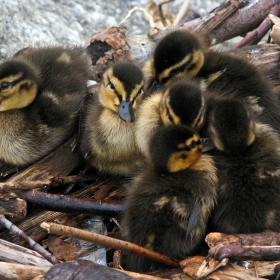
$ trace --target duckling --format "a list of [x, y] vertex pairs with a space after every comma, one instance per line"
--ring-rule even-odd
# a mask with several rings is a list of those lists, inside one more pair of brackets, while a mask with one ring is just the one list
[[[174, 258], [182, 259], [193, 252], [204, 238], [205, 229], [208, 217], [215, 203], [218, 183], [214, 162], [211, 156], [206, 154], [201, 154], [202, 146], [199, 135], [189, 128], [181, 125], [170, 125], [159, 128], [152, 136], [149, 147], [149, 161], [147, 167], [133, 178], [128, 186], [122, 220], [124, 237], [129, 241]], [[129, 260], [129, 269], [136, 271], [150, 271], [166, 267], [163, 265], [138, 256], [131, 256]]]
[[209, 129], [215, 146], [217, 148], [214, 157], [218, 170], [219, 186], [218, 197], [218, 201], [212, 216], [210, 224], [210, 230], [233, 234], [240, 233], [252, 233], [261, 232], [267, 229], [274, 231], [280, 231], [280, 209], [279, 205], [280, 193], [280, 140], [278, 134], [268, 125], [259, 123], [254, 120], [246, 106], [240, 100], [222, 100], [213, 109], [210, 115]]
[[[241, 100], [248, 105], [250, 112], [254, 114], [258, 122], [264, 123], [270, 125], [280, 134], [280, 106], [276, 98], [273, 93], [272, 88], [265, 75], [246, 59], [247, 58], [216, 50], [206, 49], [200, 39], [196, 35], [184, 30], [178, 30], [168, 34], [158, 43], [153, 54], [144, 67], [143, 70], [147, 77], [148, 82], [146, 87], [151, 87], [152, 82], [168, 84], [178, 79], [186, 78], [190, 79], [194, 78], [200, 81], [207, 90], [214, 91], [221, 96], [232, 97]], [[154, 88], [149, 88], [147, 92], [152, 93]]]
[[206, 104], [205, 106], [206, 101], [204, 97], [204, 94], [200, 88], [196, 83], [189, 81], [178, 81], [152, 95], [147, 97], [140, 106], [138, 117], [135, 123], [135, 136], [137, 145], [145, 156], [148, 157], [149, 152], [148, 150], [149, 140], [154, 132], [158, 130], [160, 127], [172, 124], [180, 124], [185, 125], [197, 130], [204, 124], [204, 115]]
[[101, 173], [105, 173], [117, 175], [128, 176], [136, 172], [143, 164], [144, 158], [135, 143], [134, 130], [134, 121], [143, 96], [143, 74], [140, 68], [134, 64], [129, 62], [118, 62], [104, 72], [98, 96], [92, 95], [86, 103], [83, 120], [83, 129], [80, 147], [81, 152], [91, 166], [97, 169]]
[[7, 164], [22, 166], [30, 164], [41, 158], [60, 145], [69, 136], [73, 133], [79, 116], [79, 109], [87, 92], [87, 82], [91, 74], [90, 66], [90, 62], [83, 48], [75, 47], [65, 47], [55, 46], [53, 47], [45, 47], [33, 48], [28, 51], [20, 52], [13, 58], [7, 60], [0, 64], [0, 127], [1, 135], [0, 144], [1, 148], [0, 155], [0, 159]]

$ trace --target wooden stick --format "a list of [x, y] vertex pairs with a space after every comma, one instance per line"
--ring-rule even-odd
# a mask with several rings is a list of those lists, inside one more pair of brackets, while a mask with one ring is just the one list
[[40, 245], [30, 238], [21, 230], [16, 226], [13, 224], [2, 215], [0, 215], [0, 223], [3, 225], [12, 232], [19, 236], [19, 237], [23, 239], [27, 242], [31, 249], [33, 249], [41, 255], [46, 259], [53, 264], [55, 264], [59, 263], [59, 260], [55, 257], [52, 255]]
[[169, 3], [169, 2], [173, 2], [175, 0], [163, 0], [158, 4], [157, 8], [158, 6], [158, 11], [162, 22], [164, 26], [167, 26], [167, 24], [162, 8], [163, 5]]
[[114, 217], [118, 215], [123, 209], [123, 202], [115, 200], [107, 200], [81, 199], [77, 198], [67, 195], [61, 195], [45, 193], [33, 190], [27, 191], [15, 191], [16, 194], [21, 198], [34, 205], [43, 209], [48, 210], [70, 213], [88, 213], [105, 216]]
[[9, 262], [18, 263], [26, 265], [40, 266], [43, 267], [50, 267], [53, 265], [52, 264], [35, 251], [29, 249], [12, 243], [2, 239], [0, 239], [0, 260], [2, 261]]
[[232, 244], [246, 246], [265, 246], [280, 245], [280, 234], [279, 232], [275, 232], [269, 231], [268, 230], [261, 233], [247, 234], [236, 234], [234, 235], [221, 233], [219, 232], [213, 232], [208, 234], [205, 239], [206, 242], [210, 248], [220, 245]]
[[46, 229], [49, 233], [63, 235], [75, 238], [105, 246], [120, 250], [126, 253], [131, 254], [135, 254], [149, 259], [155, 261], [174, 267], [179, 267], [179, 260], [163, 255], [159, 253], [135, 244], [118, 239], [112, 238], [102, 235], [66, 226], [59, 225], [54, 223], [43, 222], [41, 225], [42, 228]]
[[[259, 27], [255, 29], [251, 32], [246, 35], [240, 42], [233, 47], [233, 49], [240, 48], [246, 46], [254, 45], [256, 44], [262, 39], [272, 26], [272, 23], [269, 16], [267, 16], [264, 20], [259, 26]], [[276, 4], [272, 9], [270, 13], [272, 15], [279, 16], [280, 14], [280, 9], [278, 5]]]
[[96, 177], [95, 175], [91, 175], [88, 174], [84, 175], [76, 175], [72, 176], [56, 177], [49, 179], [34, 181], [26, 181], [4, 182], [0, 182], [0, 191], [17, 190], [26, 190], [38, 188], [51, 187], [55, 187], [66, 184], [77, 182], [87, 181], [95, 179]]
[[208, 257], [216, 260], [221, 261], [226, 258], [228, 258], [232, 261], [239, 261], [250, 260], [259, 261], [264, 260], [262, 261], [280, 260], [280, 246], [243, 246], [233, 244], [229, 244], [225, 245], [219, 245], [209, 249]]
[[178, 25], [183, 18], [184, 16], [187, 12], [190, 6], [191, 2], [191, 0], [185, 0], [179, 12], [175, 18], [173, 25], [176, 26]]
[[201, 25], [200, 26], [196, 31], [196, 33], [202, 36], [205, 36], [232, 14], [239, 9], [244, 6], [250, 2], [248, 0], [244, 1], [233, 0], [229, 0], [221, 4], [215, 11], [213, 15], [214, 16], [210, 18]]
[[0, 279], [11, 280], [29, 280], [39, 275], [45, 275], [49, 268], [45, 267], [41, 267], [29, 265], [25, 265], [19, 264], [10, 263], [0, 262]]

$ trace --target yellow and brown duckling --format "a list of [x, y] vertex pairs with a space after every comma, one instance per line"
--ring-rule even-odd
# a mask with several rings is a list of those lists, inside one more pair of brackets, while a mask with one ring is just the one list
[[86, 101], [83, 128], [80, 150], [91, 166], [97, 169], [102, 173], [107, 173], [119, 175], [130, 175], [137, 171], [143, 162], [143, 157], [135, 143], [134, 130], [134, 125], [135, 115], [143, 97], [143, 74], [140, 68], [134, 64], [129, 62], [118, 62], [104, 72], [98, 97], [93, 95]]
[[204, 121], [204, 116], [206, 105], [204, 94], [197, 84], [189, 81], [178, 81], [148, 97], [144, 100], [140, 107], [138, 117], [135, 124], [135, 134], [136, 142], [142, 152], [147, 157], [149, 153], [148, 148], [150, 139], [153, 133], [159, 129], [160, 127], [172, 124], [177, 124], [185, 125], [197, 130], [201, 127]]
[[1, 135], [0, 144], [1, 148], [0, 155], [0, 159], [6, 163], [19, 166], [27, 165], [34, 162], [47, 154], [62, 143], [74, 130], [77, 123], [79, 113], [79, 109], [87, 92], [87, 82], [91, 75], [90, 64], [89, 60], [83, 48], [45, 47], [41, 47], [18, 53], [17, 57], [4, 61], [0, 66], [0, 127]]
[[232, 234], [241, 233], [252, 233], [261, 232], [267, 229], [274, 231], [280, 231], [280, 209], [279, 205], [280, 193], [280, 142], [278, 134], [268, 125], [255, 122], [246, 108], [243, 103], [237, 100], [225, 100], [218, 103], [211, 113], [209, 126], [213, 142], [217, 149], [214, 157], [218, 170], [219, 183], [218, 202], [212, 216], [210, 230], [215, 231]]
[[[244, 57], [243, 57], [220, 51], [207, 49], [196, 35], [184, 30], [177, 30], [166, 35], [157, 45], [153, 54], [150, 59], [143, 68], [149, 82], [146, 86], [150, 87], [152, 83], [161, 83], [168, 84], [175, 80], [185, 78], [194, 78], [200, 80], [208, 90], [216, 92], [217, 95], [235, 98], [241, 100], [248, 105], [250, 112], [254, 114], [258, 122], [269, 124], [280, 134], [280, 107], [274, 95], [270, 84], [263, 73], [261, 72]], [[149, 89], [148, 92], [154, 89]]]
[[[178, 125], [171, 125], [160, 128], [152, 137], [149, 148], [149, 162], [147, 168], [133, 178], [128, 187], [122, 223], [124, 237], [129, 241], [166, 255], [178, 259], [182, 259], [193, 252], [204, 238], [206, 224], [210, 213], [214, 206], [217, 190], [218, 181], [214, 162], [211, 156], [205, 154], [201, 154], [202, 146], [199, 135], [187, 127]], [[130, 256], [129, 261], [129, 269], [136, 271], [149, 271], [164, 268], [163, 265], [138, 256]]]

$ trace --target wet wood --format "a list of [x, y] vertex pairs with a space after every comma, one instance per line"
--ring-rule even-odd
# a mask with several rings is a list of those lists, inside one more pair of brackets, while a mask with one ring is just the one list
[[94, 233], [79, 229], [50, 223], [43, 222], [41, 225], [42, 228], [46, 229], [49, 233], [62, 235], [79, 239], [108, 247], [121, 250], [125, 253], [130, 254], [136, 254], [140, 256], [148, 258], [148, 259], [162, 263], [172, 267], [179, 267], [179, 261], [175, 259], [161, 254], [151, 250], [129, 242]]
[[33, 266], [29, 265], [15, 264], [10, 263], [0, 262], [0, 279], [3, 280], [30, 280], [35, 277], [39, 275], [43, 275], [50, 269], [46, 267]]
[[50, 267], [53, 265], [52, 264], [35, 251], [29, 249], [9, 242], [5, 240], [0, 239], [0, 261], [7, 262], [18, 263], [27, 265], [31, 265], [45, 267]]
[[261, 233], [247, 234], [233, 234], [235, 235], [221, 233], [219, 232], [214, 232], [210, 233], [206, 236], [205, 240], [207, 244], [210, 248], [220, 245], [232, 244], [246, 246], [265, 246], [280, 245], [280, 233], [276, 232], [268, 231], [266, 231]]

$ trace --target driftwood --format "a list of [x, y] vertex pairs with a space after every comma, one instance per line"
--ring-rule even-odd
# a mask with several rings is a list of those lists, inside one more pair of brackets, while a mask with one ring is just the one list
[[35, 277], [39, 275], [44, 275], [49, 269], [50, 268], [45, 267], [26, 265], [0, 262], [0, 279], [5, 280], [30, 280]]
[[13, 232], [21, 238], [27, 242], [31, 249], [33, 249], [40, 254], [47, 260], [53, 264], [55, 264], [59, 263], [59, 260], [55, 257], [52, 255], [39, 244], [37, 243], [25, 234], [24, 232], [14, 225], [2, 215], [0, 215], [0, 223], [6, 227], [8, 229]]
[[44, 267], [50, 267], [53, 265], [49, 262], [38, 253], [35, 251], [28, 249], [24, 247], [20, 246], [14, 244], [1, 239], [0, 240], [0, 261], [7, 262], [20, 263], [20, 264], [37, 266]]
[[[263, 278], [259, 278], [255, 277], [253, 272], [246, 269], [238, 265], [232, 264], [226, 264], [226, 265], [208, 275], [209, 274], [201, 275], [205, 278], [202, 279], [211, 279], [236, 280], [250, 280], [265, 279]], [[180, 262], [180, 263], [183, 268], [184, 273], [185, 273], [190, 276], [196, 278], [202, 276], [197, 275], [197, 271], [198, 271], [201, 264], [204, 260], [204, 256], [195, 256], [186, 259]]]
[[213, 232], [208, 234], [205, 239], [206, 242], [210, 248], [220, 245], [232, 244], [246, 246], [267, 246], [280, 245], [280, 233], [276, 232], [268, 231], [264, 231], [266, 232], [251, 234], [236, 234], [234, 235], [226, 234], [218, 232]]
[[[131, 60], [141, 65], [146, 61], [152, 52], [157, 42], [169, 32], [175, 29], [185, 29], [195, 33], [201, 26], [206, 25], [214, 19], [218, 14], [218, 23], [220, 19], [219, 10], [217, 8], [216, 15], [214, 10], [214, 12], [204, 17], [190, 21], [175, 27], [167, 27], [163, 29], [154, 28], [149, 31], [147, 35], [136, 35], [130, 34], [124, 26], [114, 27], [99, 32], [93, 35], [87, 48], [88, 53], [91, 57], [96, 81], [100, 81], [104, 70], [115, 62], [121, 60]], [[248, 32], [258, 27], [260, 23], [264, 20], [276, 4], [277, 0], [257, 0], [246, 5], [234, 13], [215, 28], [206, 34], [204, 34], [204, 41], [212, 45], [220, 43], [237, 36]], [[244, 1], [232, 1], [232, 3], [242, 2]], [[225, 9], [223, 3], [221, 8]]]
[[132, 243], [98, 234], [70, 227], [63, 226], [52, 223], [47, 223], [45, 222], [40, 225], [50, 233], [62, 235], [79, 239], [101, 245], [121, 250], [126, 253], [131, 254], [136, 254], [154, 261], [160, 262], [172, 267], [179, 267], [179, 261], [151, 250]]

